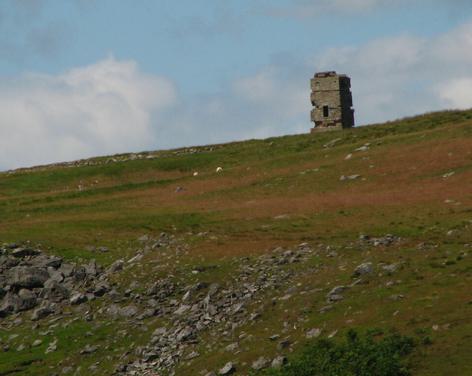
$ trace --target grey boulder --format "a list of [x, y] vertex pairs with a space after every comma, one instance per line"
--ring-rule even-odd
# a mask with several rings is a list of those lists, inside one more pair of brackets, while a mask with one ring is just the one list
[[16, 266], [9, 271], [7, 279], [7, 284], [19, 288], [27, 288], [29, 289], [37, 287], [43, 287], [44, 283], [50, 278], [48, 272], [40, 268], [34, 267], [20, 266]]
[[32, 291], [25, 289], [21, 289], [18, 294], [10, 292], [5, 296], [0, 307], [0, 317], [4, 317], [11, 313], [14, 313], [27, 310], [32, 308], [37, 305], [37, 300], [36, 296]]
[[373, 273], [373, 265], [371, 262], [368, 262], [361, 264], [356, 267], [354, 272], [354, 276], [361, 276], [371, 274]]
[[70, 291], [65, 287], [57, 281], [53, 279], [49, 279], [44, 285], [44, 289], [42, 291], [40, 296], [49, 300], [53, 302], [60, 302], [63, 300], [68, 299], [70, 295]]
[[229, 375], [235, 372], [235, 368], [232, 362], [228, 362], [220, 369], [218, 374], [221, 375]]
[[260, 370], [266, 368], [270, 365], [270, 360], [262, 356], [252, 363], [252, 369], [256, 370]]

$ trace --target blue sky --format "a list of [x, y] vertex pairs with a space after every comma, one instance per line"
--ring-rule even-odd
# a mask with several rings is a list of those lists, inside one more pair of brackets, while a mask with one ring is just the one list
[[[316, 71], [334, 69], [352, 76], [356, 123], [362, 125], [438, 109], [472, 107], [472, 1], [423, 0], [419, 2], [382, 0], [226, 0], [175, 1], [153, 0], [2, 0], [0, 6], [0, 169], [4, 169], [110, 153], [173, 147], [304, 132], [309, 130], [309, 79]], [[18, 150], [18, 144], [26, 146]]]

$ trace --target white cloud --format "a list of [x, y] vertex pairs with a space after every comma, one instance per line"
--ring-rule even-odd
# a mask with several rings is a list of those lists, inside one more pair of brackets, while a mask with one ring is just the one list
[[288, 120], [292, 117], [299, 115], [307, 110], [307, 78], [301, 79], [296, 78], [292, 81], [292, 77], [287, 77], [282, 68], [274, 66], [269, 66], [253, 75], [238, 79], [233, 82], [233, 92], [235, 96], [249, 105], [251, 104], [260, 106], [261, 110], [264, 109], [268, 112], [276, 114], [277, 118]]
[[274, 77], [274, 70], [269, 68], [265, 68], [265, 71], [259, 72], [255, 75], [250, 77], [245, 77], [235, 81], [233, 84], [233, 88], [235, 92], [239, 95], [248, 99], [256, 102], [265, 101], [271, 97], [272, 97], [274, 92], [276, 92], [276, 87]]
[[312, 65], [317, 70], [336, 70], [351, 75], [353, 87], [356, 116], [360, 123], [370, 123], [452, 106], [463, 108], [472, 107], [471, 86], [467, 87], [472, 59], [472, 21], [442, 35], [429, 39], [406, 35], [374, 40], [360, 46], [330, 49], [312, 59]]
[[434, 40], [434, 45], [431, 46], [431, 59], [442, 62], [456, 65], [459, 64], [463, 67], [467, 67], [467, 71], [470, 71], [470, 64], [472, 64], [472, 20], [443, 35]]
[[251, 75], [238, 78], [233, 81], [220, 92], [208, 94], [200, 94], [190, 98], [180, 99], [179, 105], [175, 111], [168, 112], [166, 117], [156, 129], [159, 136], [159, 141], [154, 148], [173, 147], [187, 145], [207, 144], [245, 139], [258, 138], [287, 134], [305, 132], [310, 128], [309, 116], [310, 106], [308, 91], [307, 75], [293, 75], [292, 66], [268, 66]]
[[419, 38], [405, 35], [379, 39], [374, 40], [358, 47], [353, 47], [331, 48], [314, 58], [317, 68], [324, 69], [328, 69], [334, 65], [353, 69], [357, 71], [372, 74], [378, 74], [385, 77], [391, 74], [399, 74], [403, 72], [408, 73], [416, 68], [421, 62], [423, 50], [424, 40]]
[[309, 128], [309, 102], [306, 95], [306, 77], [301, 76], [293, 80], [287, 76], [290, 72], [280, 67], [268, 68], [249, 76], [236, 79], [222, 93], [200, 94], [190, 98], [179, 98], [175, 87], [168, 79], [142, 73], [133, 61], [117, 61], [112, 57], [86, 67], [76, 68], [59, 75], [27, 74], [15, 79], [0, 81], [0, 169], [34, 165], [116, 153], [220, 142], [239, 139], [268, 137], [274, 135], [304, 131]]
[[203, 115], [202, 122], [214, 125], [215, 130], [222, 124], [226, 125], [225, 130], [233, 129], [239, 131], [236, 135], [261, 137], [270, 135], [308, 131], [310, 125], [308, 120], [310, 110], [308, 81], [315, 71], [332, 70], [349, 74], [352, 78], [356, 121], [358, 125], [384, 121], [445, 108], [472, 108], [472, 88], [470, 70], [472, 59], [472, 21], [436, 37], [425, 38], [407, 34], [372, 40], [362, 45], [328, 49], [301, 64], [297, 64], [295, 58], [290, 64], [285, 58], [282, 63], [274, 64], [265, 67], [255, 74], [237, 79], [233, 82], [229, 97], [220, 96], [218, 118], [221, 123], [214, 123]]
[[462, 77], [464, 78], [455, 79], [449, 82], [445, 82], [437, 86], [437, 92], [444, 105], [456, 109], [466, 109], [472, 107], [472, 77]]
[[57, 76], [31, 74], [7, 81], [0, 81], [0, 168], [34, 164], [128, 151], [211, 143], [250, 138], [257, 138], [308, 131], [310, 127], [309, 79], [315, 71], [334, 70], [351, 75], [357, 125], [378, 122], [438, 109], [472, 107], [472, 77], [470, 70], [472, 59], [472, 21], [439, 36], [428, 38], [404, 35], [373, 40], [361, 45], [330, 49], [303, 61], [285, 56], [250, 75], [238, 77], [215, 93], [201, 93], [192, 97], [178, 98], [175, 87], [168, 79], [142, 73], [134, 62], [119, 61], [110, 58], [89, 66], [74, 69]]
[[74, 69], [57, 76], [30, 74], [0, 83], [0, 168], [7, 168], [80, 158], [95, 155], [145, 149], [155, 145], [155, 135], [152, 125], [159, 117], [162, 112], [173, 105], [176, 100], [176, 90], [168, 79], [147, 75], [141, 72], [133, 61], [118, 61], [113, 58], [108, 58], [90, 66]]

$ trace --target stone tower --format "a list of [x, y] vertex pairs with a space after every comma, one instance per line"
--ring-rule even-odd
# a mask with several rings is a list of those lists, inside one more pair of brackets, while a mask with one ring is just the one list
[[311, 79], [311, 102], [314, 107], [311, 112], [311, 121], [314, 122], [314, 127], [310, 130], [313, 132], [333, 130], [337, 130], [345, 128], [350, 128], [354, 126], [354, 114], [351, 89], [351, 79], [346, 75], [338, 75], [335, 71], [316, 73], [313, 79]]

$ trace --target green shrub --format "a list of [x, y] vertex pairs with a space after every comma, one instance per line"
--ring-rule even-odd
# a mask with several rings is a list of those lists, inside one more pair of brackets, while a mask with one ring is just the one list
[[338, 343], [333, 340], [321, 339], [311, 343], [297, 356], [290, 360], [288, 364], [278, 370], [270, 369], [257, 374], [259, 375], [276, 376], [401, 376], [409, 375], [408, 369], [403, 358], [413, 350], [414, 344], [411, 338], [393, 334], [386, 336], [379, 340], [374, 340], [372, 333], [361, 336], [356, 332], [352, 330], [347, 333], [345, 341]]

